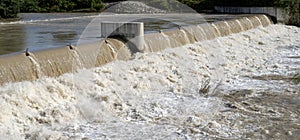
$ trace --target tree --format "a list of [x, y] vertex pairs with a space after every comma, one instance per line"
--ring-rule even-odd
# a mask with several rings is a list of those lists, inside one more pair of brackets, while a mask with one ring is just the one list
[[288, 22], [287, 20], [287, 24], [296, 25], [296, 26], [300, 26], [300, 0], [276, 0], [274, 4], [279, 7], [280, 7], [284, 8], [287, 13], [288, 13], [289, 17]]
[[39, 0], [39, 1], [38, 5], [43, 12], [58, 12], [69, 11], [73, 9], [75, 5], [75, 3], [73, 1], [69, 0]]
[[206, 10], [212, 10], [214, 8], [215, 2], [216, 1], [218, 0], [177, 0], [180, 2], [187, 5], [197, 11]]
[[0, 18], [16, 18], [18, 13], [19, 13], [20, 7], [19, 9], [19, 4], [18, 0], [1, 0], [0, 3]]
[[20, 6], [20, 12], [40, 12], [41, 10], [39, 6], [38, 5], [39, 1], [38, 3], [38, 0], [22, 0]]
[[104, 7], [102, 0], [76, 0], [75, 4], [76, 3], [75, 9], [89, 9], [91, 11], [101, 11]]
[[91, 0], [91, 2], [90, 6], [91, 10], [96, 11], [101, 11], [104, 7], [103, 2], [102, 4], [102, 0]]

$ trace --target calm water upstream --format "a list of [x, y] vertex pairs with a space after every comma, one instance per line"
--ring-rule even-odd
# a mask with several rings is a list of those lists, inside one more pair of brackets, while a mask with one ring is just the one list
[[47, 48], [64, 46], [70, 43], [74, 43], [78, 40], [79, 36], [86, 26], [93, 18], [97, 14], [93, 13], [92, 14], [78, 13], [72, 14], [74, 13], [61, 14], [63, 13], [40, 14], [20, 14], [21, 20], [14, 22], [0, 22], [0, 54], [6, 54], [21, 51], [27, 48], [35, 50]]
[[[176, 24], [182, 25], [197, 24], [205, 22], [209, 22], [219, 20], [239, 17], [235, 15], [197, 15], [197, 17], [187, 17], [180, 15], [174, 15], [163, 19], [168, 19], [173, 20], [174, 23], [159, 19], [159, 17], [149, 17], [149, 15], [145, 15], [119, 14], [103, 14], [99, 15], [99, 13], [27, 13], [25, 14], [20, 14], [21, 20], [13, 22], [0, 22], [0, 55], [23, 51], [28, 47], [31, 51], [57, 47], [61, 47], [70, 44], [77, 44], [77, 41], [82, 37], [82, 33], [86, 28], [89, 23], [94, 20], [99, 23], [91, 30], [99, 29], [101, 20], [102, 21], [124, 21], [127, 19], [136, 19], [139, 21], [145, 22], [145, 32], [157, 31], [160, 29], [167, 29], [176, 27]], [[99, 39], [99, 34], [97, 32], [88, 38]]]

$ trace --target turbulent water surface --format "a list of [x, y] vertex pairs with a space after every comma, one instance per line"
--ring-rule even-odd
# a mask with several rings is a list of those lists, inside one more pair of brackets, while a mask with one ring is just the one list
[[299, 93], [300, 57], [300, 29], [297, 27], [281, 25], [271, 25], [231, 35], [167, 50], [161, 52], [137, 54], [130, 61], [116, 61], [97, 68], [80, 70], [65, 74], [56, 78], [49, 78], [45, 77], [38, 80], [15, 83], [8, 83], [0, 87], [0, 139], [39, 139], [43, 138], [58, 139], [163, 139], [294, 139], [300, 138], [300, 98]]

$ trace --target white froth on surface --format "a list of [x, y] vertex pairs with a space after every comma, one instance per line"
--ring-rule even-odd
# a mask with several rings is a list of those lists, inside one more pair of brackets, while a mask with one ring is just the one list
[[[287, 55], [299, 56], [300, 37], [300, 28], [282, 25], [271, 25], [265, 28], [261, 27], [244, 32], [176, 48], [168, 49], [162, 52], [138, 54], [130, 61], [116, 61], [97, 68], [80, 70], [73, 73], [68, 73], [56, 78], [43, 78], [30, 82], [8, 83], [0, 88], [0, 139], [17, 139], [34, 138], [67, 139], [72, 138], [79, 139], [84, 138], [97, 139], [188, 139], [206, 137], [210, 136], [196, 128], [209, 125], [221, 136], [229, 138], [239, 138], [244, 131], [222, 125], [219, 121], [213, 120], [213, 116], [224, 109], [222, 98], [208, 95], [219, 94], [241, 88], [258, 88], [258, 85], [244, 85], [243, 76], [259, 75], [274, 72], [275, 67], [279, 75], [286, 74], [292, 66], [294, 74], [300, 71], [299, 59], [288, 67], [281, 63]], [[297, 46], [294, 52], [279, 48]], [[204, 86], [210, 86], [209, 90], [205, 92]], [[292, 87], [294, 91], [299, 92], [296, 87]], [[271, 89], [278, 90], [270, 85]], [[289, 84], [285, 88], [291, 88]], [[186, 133], [186, 127], [190, 132]]]

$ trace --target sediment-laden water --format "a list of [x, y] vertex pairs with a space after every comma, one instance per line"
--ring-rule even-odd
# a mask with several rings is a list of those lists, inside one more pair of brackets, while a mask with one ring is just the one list
[[88, 14], [84, 13], [40, 13], [25, 13], [19, 15], [21, 19], [19, 21], [9, 22], [0, 22], [0, 55], [12, 53], [22, 51], [29, 47], [31, 51], [32, 50], [37, 50], [46, 49], [65, 46], [69, 44], [75, 44], [80, 37], [80, 35], [90, 21], [98, 15], [97, 13]]
[[44, 77], [35, 81], [29, 81], [14, 83], [8, 83], [0, 87], [0, 139], [41, 139], [45, 138], [56, 139], [187, 139], [294, 139], [300, 138], [300, 95], [299, 81], [300, 75], [300, 29], [297, 27], [281, 25], [271, 25], [231, 35], [154, 53], [137, 53], [130, 61], [116, 61], [97, 68], [80, 70], [72, 73], [68, 73], [56, 78], [50, 78]]
[[220, 20], [236, 18], [241, 17], [238, 15], [216, 15], [194, 14], [183, 15], [181, 14], [169, 14], [166, 16], [163, 14], [133, 14], [97, 13], [24, 13], [20, 15], [21, 20], [10, 22], [0, 22], [0, 55], [21, 52], [27, 48], [31, 51], [42, 50], [52, 48], [62, 47], [70, 44], [75, 45], [80, 44], [86, 40], [93, 42], [98, 41], [101, 36], [101, 32], [100, 23], [104, 21], [124, 22], [135, 21], [145, 22], [145, 33], [154, 32], [158, 32], [158, 30], [164, 29], [177, 28], [178, 25], [191, 25]]

